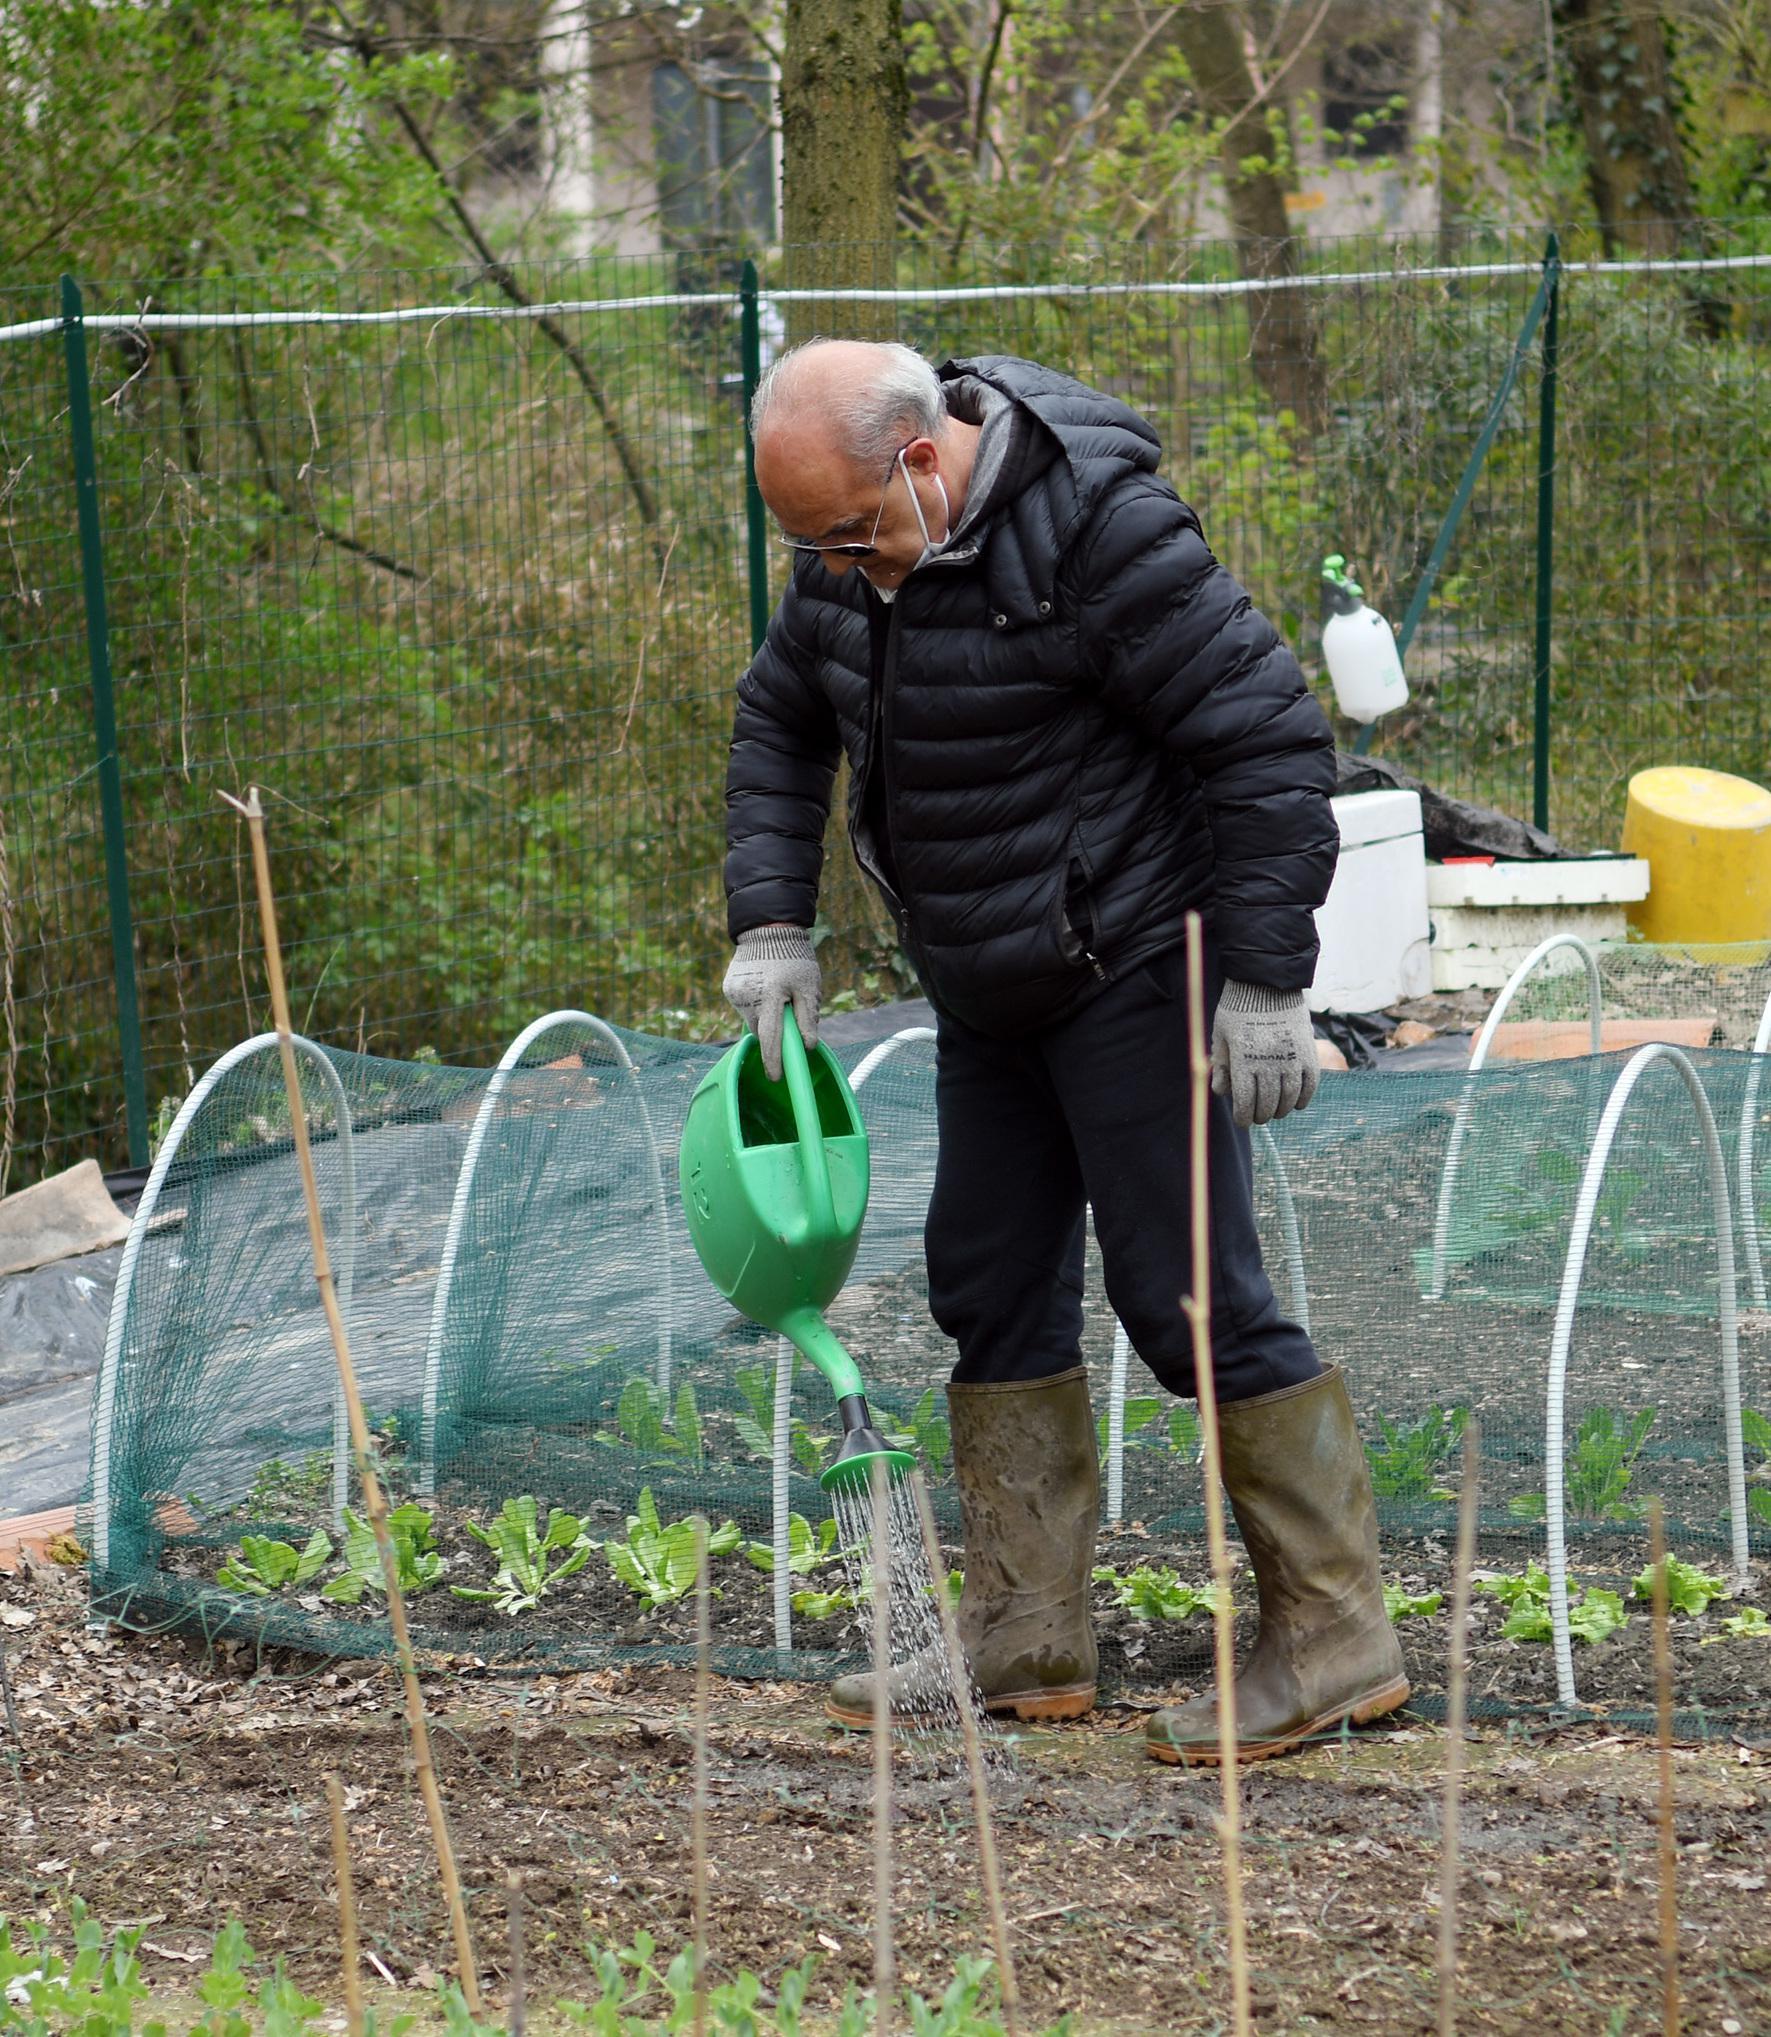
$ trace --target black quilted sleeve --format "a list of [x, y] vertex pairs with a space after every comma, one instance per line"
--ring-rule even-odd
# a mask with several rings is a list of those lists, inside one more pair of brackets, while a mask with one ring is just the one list
[[1303, 988], [1312, 980], [1318, 948], [1312, 914], [1327, 894], [1339, 840], [1329, 798], [1335, 779], [1332, 733], [1290, 650], [1234, 577], [1212, 556], [1193, 511], [1159, 481], [1139, 476], [1110, 491], [1095, 512], [1066, 563], [1076, 608], [1084, 679], [1112, 709], [1132, 718], [1194, 774], [1206, 805], [1216, 864], [1213, 924], [1225, 976], [1278, 988]]

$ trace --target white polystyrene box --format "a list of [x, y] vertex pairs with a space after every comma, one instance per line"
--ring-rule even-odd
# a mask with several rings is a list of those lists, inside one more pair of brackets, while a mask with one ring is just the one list
[[1403, 789], [1336, 796], [1332, 802], [1341, 839], [1339, 862], [1328, 897], [1315, 916], [1321, 951], [1309, 1000], [1312, 1010], [1373, 1011], [1430, 992], [1432, 978], [1425, 855], [1419, 794]]

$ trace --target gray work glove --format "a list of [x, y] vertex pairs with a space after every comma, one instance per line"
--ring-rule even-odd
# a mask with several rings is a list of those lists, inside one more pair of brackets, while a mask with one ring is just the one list
[[1319, 1083], [1319, 1066], [1310, 1015], [1303, 992], [1226, 980], [1215, 1014], [1211, 1053], [1211, 1087], [1215, 1094], [1231, 1098], [1234, 1121], [1243, 1128], [1277, 1119], [1308, 1105]]
[[783, 1008], [791, 1002], [802, 1040], [808, 1048], [816, 1043], [818, 1032], [821, 976], [808, 929], [787, 923], [772, 923], [748, 930], [737, 938], [736, 952], [723, 982], [723, 992], [758, 1039], [765, 1071], [773, 1082], [782, 1080]]

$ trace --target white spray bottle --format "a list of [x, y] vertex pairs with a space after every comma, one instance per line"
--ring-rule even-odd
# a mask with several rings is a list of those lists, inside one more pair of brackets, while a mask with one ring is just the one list
[[1394, 634], [1384, 616], [1363, 603], [1361, 586], [1348, 575], [1344, 555], [1335, 554], [1325, 557], [1322, 569], [1322, 652], [1339, 707], [1348, 718], [1365, 725], [1406, 703], [1410, 696]]

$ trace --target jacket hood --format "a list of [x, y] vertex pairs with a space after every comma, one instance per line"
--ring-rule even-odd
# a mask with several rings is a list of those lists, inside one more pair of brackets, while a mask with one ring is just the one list
[[1054, 370], [1014, 356], [990, 355], [949, 359], [938, 370], [952, 415], [985, 428], [961, 526], [964, 530], [992, 516], [1060, 460], [1067, 471], [1056, 535], [1064, 542], [1078, 517], [1086, 516], [1103, 493], [1134, 472], [1154, 473], [1162, 446], [1151, 424], [1127, 405]]

